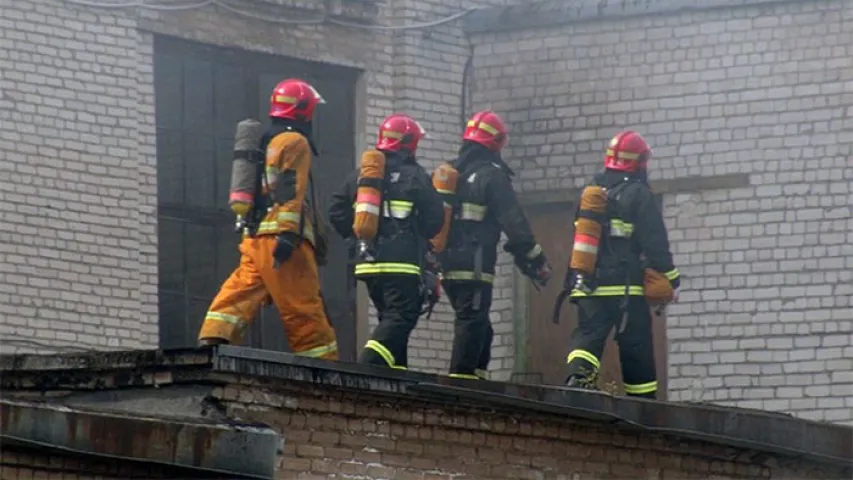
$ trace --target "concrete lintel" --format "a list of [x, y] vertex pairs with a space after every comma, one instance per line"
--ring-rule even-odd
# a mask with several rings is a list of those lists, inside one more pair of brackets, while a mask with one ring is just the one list
[[270, 479], [274, 477], [277, 456], [282, 440], [275, 431], [265, 426], [239, 424], [235, 422], [223, 423], [195, 419], [183, 421], [163, 418], [130, 416], [125, 414], [94, 412], [50, 404], [4, 400], [0, 401], [0, 439], [20, 444], [42, 446], [72, 453], [158, 464], [229, 475], [229, 477]]
[[592, 0], [578, 0], [571, 2], [563, 0], [546, 0], [513, 6], [484, 8], [471, 13], [463, 21], [463, 28], [466, 33], [472, 34], [511, 30], [551, 27], [573, 23], [652, 15], [672, 14], [689, 11], [743, 7], [776, 3], [804, 2], [817, 0], [656, 0], [649, 1], [621, 0], [612, 1]]
[[[722, 175], [686, 177], [671, 179], [654, 180], [649, 182], [655, 194], [663, 194], [686, 193], [711, 190], [739, 188], [750, 186], [748, 174], [725, 174]], [[570, 188], [566, 189], [553, 190], [525, 193], [519, 195], [519, 200], [522, 205], [532, 207], [553, 204], [572, 204], [577, 201], [580, 192], [580, 188]]]

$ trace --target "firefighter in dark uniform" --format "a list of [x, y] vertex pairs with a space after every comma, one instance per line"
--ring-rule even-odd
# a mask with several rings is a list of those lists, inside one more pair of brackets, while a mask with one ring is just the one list
[[[443, 202], [432, 186], [429, 174], [416, 162], [415, 155], [418, 143], [427, 134], [418, 122], [406, 115], [391, 115], [381, 123], [376, 149], [367, 151], [362, 158], [362, 169], [354, 171], [345, 182], [340, 192], [333, 195], [329, 211], [330, 222], [341, 236], [359, 242], [355, 274], [356, 278], [365, 282], [371, 299], [378, 313], [378, 325], [359, 356], [359, 362], [401, 369], [407, 369], [407, 348], [410, 335], [416, 325], [422, 310], [426, 288], [422, 280], [429, 239], [441, 229], [444, 217]], [[374, 239], [367, 243], [354, 234], [354, 220], [365, 213], [374, 213], [378, 222]], [[384, 166], [376, 182], [371, 183], [362, 179], [366, 176], [364, 165], [369, 155], [378, 156]]]
[[603, 187], [605, 208], [596, 222], [601, 225], [600, 238], [596, 239], [579, 231], [578, 219], [594, 217], [579, 208], [575, 218], [576, 228], [573, 251], [593, 251], [597, 255], [591, 276], [569, 270], [564, 288], [571, 291], [570, 297], [577, 306], [578, 324], [572, 335], [567, 361], [569, 372], [567, 383], [569, 387], [594, 388], [605, 343], [612, 328], [616, 328], [625, 391], [627, 395], [654, 398], [657, 390], [650, 307], [650, 301], [663, 304], [676, 298], [680, 275], [673, 262], [664, 220], [647, 181], [647, 164], [651, 156], [651, 149], [643, 137], [633, 131], [624, 131], [613, 137], [606, 150], [603, 171], [597, 174], [584, 191], [591, 187]]
[[501, 157], [500, 153], [508, 139], [505, 123], [495, 112], [483, 111], [473, 115], [467, 123], [458, 157], [451, 165], [458, 171], [454, 212], [446, 248], [439, 256], [442, 269], [442, 284], [455, 312], [454, 339], [449, 372], [451, 377], [472, 379], [485, 378], [491, 355], [493, 332], [489, 316], [492, 300], [498, 245], [502, 231], [508, 236], [504, 250], [510, 253], [521, 271], [539, 285], [547, 284], [551, 270], [544, 253], [534, 237], [526, 217], [516, 198], [511, 181], [514, 174]]

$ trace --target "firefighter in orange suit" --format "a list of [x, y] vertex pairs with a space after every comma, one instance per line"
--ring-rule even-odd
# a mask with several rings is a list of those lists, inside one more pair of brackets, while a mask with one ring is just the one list
[[652, 150], [641, 135], [633, 131], [618, 133], [610, 142], [605, 152], [604, 169], [584, 188], [575, 217], [575, 232], [571, 263], [564, 287], [577, 307], [578, 325], [572, 335], [567, 363], [569, 370], [567, 387], [594, 388], [606, 340], [611, 330], [616, 328], [625, 390], [629, 396], [654, 398], [657, 390], [650, 304], [664, 305], [676, 297], [681, 275], [674, 265], [664, 221], [648, 183], [646, 167]]
[[318, 218], [307, 201], [312, 159], [316, 151], [311, 141], [311, 123], [315, 107], [325, 101], [309, 83], [296, 79], [289, 79], [281, 82], [275, 87], [271, 96], [269, 113], [271, 124], [261, 138], [259, 148], [265, 155], [264, 168], [259, 174], [262, 184], [251, 208], [260, 222], [250, 228], [254, 234], [245, 237], [240, 245], [241, 258], [239, 266], [224, 283], [210, 306], [199, 334], [200, 345], [238, 343], [264, 302], [270, 299], [279, 312], [292, 351], [297, 355], [337, 360], [338, 352], [335, 333], [326, 315], [321, 295], [315, 247], [319, 244], [312, 220]]

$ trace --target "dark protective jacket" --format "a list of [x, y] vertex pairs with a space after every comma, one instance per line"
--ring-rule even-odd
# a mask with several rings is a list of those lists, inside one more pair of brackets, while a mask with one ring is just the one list
[[[428, 239], [436, 235], [442, 227], [444, 216], [442, 199], [432, 186], [430, 176], [412, 157], [396, 152], [384, 152], [386, 159], [382, 214], [374, 246], [376, 257], [374, 262], [359, 261], [355, 268], [356, 276], [383, 274], [420, 274], [428, 246]], [[354, 204], [356, 198], [359, 169], [355, 169], [346, 179], [340, 191], [333, 195], [329, 209], [329, 220], [335, 230], [346, 239], [353, 238]]]
[[[625, 285], [629, 286], [629, 295], [643, 295], [643, 268], [651, 268], [665, 275], [676, 289], [679, 284], [679, 272], [674, 266], [664, 220], [644, 173], [634, 174], [609, 170], [604, 170], [596, 175], [588, 186], [596, 185], [606, 188], [608, 197], [607, 218], [603, 225], [596, 265], [596, 271], [590, 287], [596, 287], [591, 296], [614, 296], [625, 295]], [[579, 297], [588, 295], [575, 289], [570, 296]]]
[[443, 280], [477, 280], [493, 283], [498, 244], [502, 230], [508, 239], [503, 249], [512, 254], [518, 263], [544, 259], [541, 247], [537, 244], [526, 217], [517, 199], [511, 183], [512, 172], [498, 154], [472, 142], [465, 142], [460, 150], [460, 155], [452, 164], [459, 172], [453, 218], [447, 246], [440, 256]]

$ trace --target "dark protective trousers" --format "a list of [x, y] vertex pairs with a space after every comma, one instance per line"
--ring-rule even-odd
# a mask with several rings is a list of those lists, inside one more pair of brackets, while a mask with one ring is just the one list
[[400, 369], [407, 369], [407, 349], [410, 335], [417, 324], [422, 304], [421, 281], [417, 275], [378, 275], [364, 278], [372, 302], [377, 311], [379, 323], [360, 354], [359, 363], [379, 365]]
[[[464, 281], [453, 281], [444, 283], [443, 287], [455, 313], [454, 338], [449, 372], [451, 377], [466, 378], [484, 378], [491, 358], [491, 349], [494, 332], [490, 321], [489, 314], [492, 302], [493, 289], [491, 284], [482, 282]], [[479, 304], [475, 305], [479, 292]]]
[[601, 366], [601, 359], [607, 338], [613, 328], [617, 329], [616, 340], [619, 347], [619, 353], [625, 391], [629, 395], [654, 398], [657, 390], [651, 316], [647, 302], [643, 296], [631, 296], [627, 308], [628, 315], [626, 325], [622, 333], [617, 332], [622, 320], [622, 311], [620, 307], [623, 297], [585, 297], [577, 299], [578, 325], [571, 337], [568, 360], [569, 378], [594, 379]]

